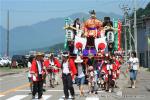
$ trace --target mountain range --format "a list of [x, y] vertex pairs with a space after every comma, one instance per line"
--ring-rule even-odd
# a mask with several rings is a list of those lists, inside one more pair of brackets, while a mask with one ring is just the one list
[[[68, 17], [74, 20], [76, 18], [80, 18], [81, 21], [84, 19], [82, 18], [87, 19], [89, 16], [89, 14], [83, 13], [76, 13], [69, 16], [57, 18], [52, 18], [48, 20], [36, 23], [29, 26], [22, 26], [16, 27], [12, 29], [9, 31], [10, 35], [10, 53], [12, 54], [16, 53], [15, 54], [31, 50], [38, 50], [39, 48], [46, 49], [44, 48], [49, 48], [55, 44], [63, 43], [65, 40], [64, 41], [65, 36], [65, 32], [63, 29], [63, 27], [65, 23], [65, 18]], [[6, 50], [6, 36], [7, 31], [1, 25], [0, 28], [0, 33], [1, 39], [0, 43], [1, 47], [1, 51], [0, 49], [1, 54], [4, 54]], [[109, 13], [97, 12], [97, 18], [103, 20], [104, 17], [107, 16], [111, 17], [111, 19], [121, 19], [122, 17], [123, 16], [112, 13]]]

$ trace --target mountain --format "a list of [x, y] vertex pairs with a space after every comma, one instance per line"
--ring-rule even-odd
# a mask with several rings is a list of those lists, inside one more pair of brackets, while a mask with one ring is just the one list
[[41, 48], [29, 49], [23, 50], [19, 50], [12, 52], [11, 52], [10, 56], [15, 55], [22, 54], [20, 55], [25, 55], [29, 53], [29, 51], [37, 51], [49, 53], [51, 52], [49, 51], [57, 53], [59, 50], [63, 50], [64, 48], [64, 43], [58, 43], [56, 44], [55, 44], [51, 46]]
[[[55, 19], [51, 19], [44, 22], [40, 22], [31, 26], [27, 26], [19, 27], [15, 28], [10, 31], [11, 35], [10, 34], [11, 40], [11, 41], [15, 42], [13, 43], [11, 48], [13, 49], [11, 50], [19, 50], [33, 48], [39, 48], [53, 45], [54, 44], [59, 43], [64, 41], [64, 29], [63, 31], [64, 22], [63, 18], [59, 18]], [[16, 41], [13, 41], [14, 40]]]
[[6, 46], [6, 29], [4, 29], [1, 25], [0, 28], [0, 54], [4, 54], [4, 51], [6, 51], [6, 48], [5, 50]]
[[[149, 17], [150, 15], [150, 1], [146, 6], [145, 8], [141, 8], [137, 9], [137, 18], [140, 19], [144, 17]], [[134, 13], [132, 13], [130, 17], [133, 18], [134, 18]]]
[[[55, 44], [62, 43], [65, 41], [65, 30], [64, 32], [63, 27], [65, 23], [64, 18], [54, 18], [44, 21], [28, 26], [22, 26], [14, 28], [10, 30], [10, 49], [11, 53], [16, 53], [22, 51], [28, 51], [32, 49], [36, 49], [40, 48], [49, 47]], [[102, 21], [104, 16], [109, 16], [116, 19], [121, 18], [121, 16], [112, 13], [108, 14], [107, 13], [97, 12], [97, 18], [101, 19]], [[73, 21], [76, 18], [80, 18], [82, 22], [83, 17], [85, 19], [87, 19], [89, 16], [89, 14], [85, 13], [76, 13], [69, 16], [67, 17], [70, 17]], [[4, 33], [3, 31], [2, 33]], [[2, 37], [4, 37], [3, 35]]]
[[[48, 47], [40, 48], [38, 48], [38, 51], [48, 52], [49, 54], [50, 50], [52, 52], [56, 52], [60, 50], [63, 50], [64, 48], [64, 43], [59, 43]], [[34, 49], [33, 48], [33, 50], [34, 50]]]

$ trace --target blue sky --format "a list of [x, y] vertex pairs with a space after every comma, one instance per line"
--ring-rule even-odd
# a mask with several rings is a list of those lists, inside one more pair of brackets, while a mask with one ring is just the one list
[[[7, 10], [9, 9], [10, 11], [10, 28], [13, 28], [19, 26], [26, 25], [30, 25], [38, 22], [47, 20], [47, 19], [59, 17], [64, 17], [73, 14], [73, 13], [82, 12], [88, 13], [89, 10], [94, 9], [97, 11], [100, 11], [108, 13], [112, 12], [118, 14], [122, 15], [123, 13], [121, 9], [120, 10], [119, 5], [128, 5], [132, 10], [133, 6], [133, 0], [0, 0], [0, 23], [3, 27], [6, 27]], [[137, 6], [140, 7], [145, 7], [145, 5], [150, 1], [148, 0], [137, 0]]]

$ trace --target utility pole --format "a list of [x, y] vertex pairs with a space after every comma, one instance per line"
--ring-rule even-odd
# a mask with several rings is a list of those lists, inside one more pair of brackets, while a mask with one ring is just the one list
[[8, 58], [9, 55], [9, 11], [8, 9], [7, 16], [7, 51], [6, 54]]
[[131, 41], [132, 37], [131, 30], [131, 22], [132, 21], [128, 20], [128, 25], [129, 29], [128, 27], [129, 35], [129, 45], [130, 55], [131, 57], [132, 46]]
[[134, 36], [135, 42], [134, 40], [135, 50], [135, 51], [138, 56], [137, 49], [137, 25], [135, 24], [137, 24], [136, 11], [136, 0], [134, 0]]
[[126, 55], [125, 60], [127, 60], [127, 32], [128, 22], [127, 24], [128, 11], [130, 10], [127, 6], [123, 5], [124, 6], [120, 9], [122, 9], [124, 13], [124, 26], [123, 24], [124, 28], [124, 35], [125, 39], [124, 37], [125, 41], [125, 57]]

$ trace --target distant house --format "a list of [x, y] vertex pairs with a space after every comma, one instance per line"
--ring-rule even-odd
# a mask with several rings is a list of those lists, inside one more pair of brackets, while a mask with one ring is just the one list
[[146, 17], [145, 16], [142, 20], [138, 21], [137, 26], [137, 41], [138, 39], [137, 43], [138, 45], [137, 44], [138, 55], [139, 53], [140, 66], [146, 67], [150, 67], [150, 43], [148, 47], [148, 37], [150, 37], [150, 16]]

